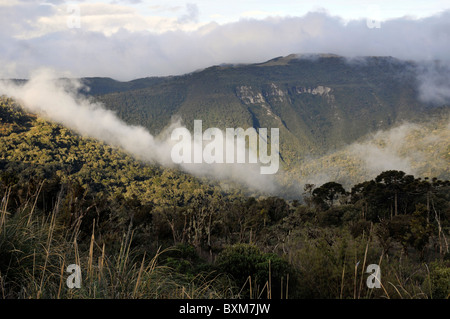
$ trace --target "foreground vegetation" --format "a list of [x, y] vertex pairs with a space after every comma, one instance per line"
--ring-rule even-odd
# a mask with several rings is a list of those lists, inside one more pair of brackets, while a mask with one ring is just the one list
[[[448, 298], [450, 293], [450, 257], [448, 240], [450, 225], [450, 182], [437, 179], [422, 179], [397, 171], [383, 171], [375, 178], [346, 189], [336, 182], [306, 186], [301, 200], [288, 201], [274, 196], [252, 196], [236, 191], [225, 191], [217, 185], [179, 172], [137, 162], [118, 150], [87, 138], [80, 137], [61, 127], [20, 111], [12, 100], [3, 100], [1, 108], [0, 157], [0, 297], [5, 298]], [[82, 272], [81, 288], [69, 289], [66, 284], [67, 265], [78, 264]], [[368, 264], [379, 264], [381, 271], [381, 288], [369, 289], [366, 284]]]

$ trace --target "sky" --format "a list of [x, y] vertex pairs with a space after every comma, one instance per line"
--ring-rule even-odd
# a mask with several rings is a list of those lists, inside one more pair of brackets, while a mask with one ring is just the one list
[[257, 63], [276, 57], [293, 53], [332, 53], [347, 56], [376, 55], [388, 55], [403, 59], [449, 61], [450, 43], [450, 0], [393, 0], [389, 1], [285, 0], [272, 1], [264, 0], [164, 0], [147, 1], [143, 0], [80, 1], [51, 0], [0, 0], [0, 78], [27, 78], [38, 68], [49, 68], [63, 76], [67, 75], [76, 77], [103, 76], [125, 81], [141, 77], [183, 74], [221, 63]]

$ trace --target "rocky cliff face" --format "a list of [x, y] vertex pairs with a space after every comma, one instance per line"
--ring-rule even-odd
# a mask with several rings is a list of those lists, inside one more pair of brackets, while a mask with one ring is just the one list
[[250, 86], [238, 86], [236, 89], [236, 95], [244, 105], [254, 105], [259, 106], [265, 110], [267, 115], [278, 121], [281, 123], [281, 119], [274, 113], [267, 98], [272, 97], [276, 97], [280, 101], [284, 101], [285, 92], [279, 89], [276, 85], [272, 83], [271, 88], [274, 90], [267, 92], [262, 92], [257, 89]]
[[287, 91], [281, 89], [274, 83], [270, 83], [269, 87], [267, 91], [265, 91], [265, 95], [268, 99], [269, 98], [273, 100], [271, 101], [284, 102], [289, 100], [288, 93]]
[[[243, 103], [247, 105], [250, 104], [258, 104], [272, 102], [291, 102], [289, 96], [288, 90], [284, 90], [278, 86], [274, 83], [269, 83], [267, 90], [259, 90], [250, 86], [246, 86], [242, 85], [236, 88], [236, 95], [241, 101]], [[334, 100], [334, 96], [331, 94], [332, 90], [330, 87], [325, 86], [309, 87], [304, 87], [296, 86], [292, 88], [291, 92], [297, 95], [308, 94], [322, 96], [327, 97], [330, 101]]]
[[250, 104], [257, 104], [264, 103], [266, 102], [261, 92], [259, 92], [255, 89], [250, 86], [238, 86], [236, 89], [236, 93], [237, 97], [241, 100], [241, 102], [247, 105]]
[[[332, 93], [332, 88], [320, 85], [315, 87], [309, 87], [295, 86], [290, 89], [284, 89], [275, 83], [271, 83], [262, 89], [259, 89], [251, 86], [241, 85], [236, 87], [235, 91], [236, 95], [243, 104], [249, 106], [258, 106], [266, 110], [266, 115], [267, 115], [275, 119], [281, 123], [282, 122], [279, 115], [277, 115], [272, 106], [276, 104], [283, 104], [283, 103], [291, 105], [293, 104], [291, 97], [292, 95], [298, 97], [302, 95], [309, 95], [323, 97], [328, 105], [329, 104], [331, 108], [336, 108], [335, 99], [334, 95]], [[334, 115], [336, 119], [340, 120], [339, 116], [336, 112]]]

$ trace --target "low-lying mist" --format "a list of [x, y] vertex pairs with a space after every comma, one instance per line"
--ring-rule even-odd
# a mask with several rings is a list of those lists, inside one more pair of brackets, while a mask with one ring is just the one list
[[340, 150], [319, 158], [307, 159], [296, 172], [295, 177], [301, 181], [301, 185], [312, 184], [319, 186], [329, 181], [335, 181], [341, 183], [348, 189], [357, 183], [373, 179], [383, 171], [390, 170], [400, 170], [418, 177], [424, 177], [446, 179], [450, 179], [450, 114], [443, 117], [431, 119], [427, 122], [419, 123], [412, 123], [406, 122], [387, 130], [382, 130], [366, 136], [363, 140], [350, 144]]
[[57, 80], [56, 74], [52, 70], [44, 69], [35, 72], [29, 81], [20, 83], [9, 81], [0, 82], [0, 93], [15, 98], [27, 110], [49, 120], [63, 125], [84, 136], [100, 140], [112, 146], [119, 147], [139, 160], [150, 163], [156, 163], [166, 167], [177, 168], [199, 177], [207, 177], [217, 181], [235, 182], [253, 191], [268, 193], [276, 193], [278, 189], [276, 175], [260, 175], [260, 163], [248, 163], [220, 164], [216, 163], [174, 164], [171, 155], [171, 150], [177, 142], [170, 139], [170, 132], [175, 128], [183, 127], [181, 119], [176, 119], [158, 136], [154, 136], [141, 126], [129, 125], [117, 117], [115, 113], [107, 109], [101, 104], [78, 94], [82, 85], [78, 80]]

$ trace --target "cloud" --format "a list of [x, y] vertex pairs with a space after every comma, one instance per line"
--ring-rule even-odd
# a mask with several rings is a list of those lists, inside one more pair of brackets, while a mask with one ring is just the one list
[[186, 7], [187, 13], [181, 16], [178, 20], [179, 23], [196, 22], [198, 21], [199, 11], [197, 4], [189, 3], [185, 5], [187, 6]]
[[[411, 163], [413, 160], [411, 154], [400, 154], [401, 150], [405, 147], [406, 141], [406, 137], [419, 129], [419, 125], [408, 123], [406, 123], [386, 131], [379, 131], [367, 141], [360, 143], [351, 144], [348, 148], [349, 154], [363, 161], [365, 171], [372, 175], [388, 170], [399, 170], [404, 171], [410, 174], [417, 174], [416, 170]], [[420, 154], [414, 149], [414, 154], [415, 158], [419, 158]]]
[[418, 177], [437, 177], [444, 180], [450, 177], [450, 169], [448, 168], [450, 132], [450, 115], [440, 117], [428, 122], [416, 123], [405, 122], [387, 130], [381, 130], [368, 135], [361, 140], [318, 158], [310, 158], [301, 163], [299, 167], [299, 172], [296, 177], [302, 187], [308, 183], [319, 185], [329, 181], [336, 181], [344, 185], [347, 189], [358, 183], [374, 178], [382, 172], [388, 170], [400, 170]]
[[[344, 22], [341, 18], [322, 13], [310, 13], [301, 17], [272, 17], [261, 20], [247, 19], [223, 25], [194, 23], [198, 17], [197, 5], [187, 4], [187, 12], [178, 19], [159, 16], [142, 16], [133, 8], [119, 5], [93, 4], [81, 4], [81, 28], [68, 29], [66, 21], [68, 13], [59, 6], [54, 7], [44, 6], [37, 11], [38, 4], [23, 11], [23, 6], [12, 6], [2, 10], [0, 24], [0, 39], [3, 45], [0, 49], [0, 59], [3, 65], [8, 65], [9, 72], [1, 71], [0, 76], [28, 77], [32, 70], [39, 67], [63, 68], [78, 76], [107, 76], [124, 81], [144, 76], [181, 74], [216, 64], [261, 62], [277, 56], [295, 53], [333, 53], [345, 56], [393, 56], [401, 59], [420, 60], [440, 59], [448, 64], [450, 48], [450, 11], [431, 17], [417, 20], [405, 18], [384, 21], [379, 28], [369, 28], [365, 19]], [[10, 64], [17, 65], [13, 69]]]
[[[137, 8], [125, 3], [118, 2], [108, 3], [69, 3], [65, 1], [51, 2], [35, 1], [33, 2], [18, 2], [14, 5], [2, 6], [0, 12], [0, 34], [6, 38], [32, 40], [58, 33], [70, 39], [73, 29], [68, 26], [68, 21], [75, 17], [81, 21], [80, 30], [84, 34], [98, 32], [110, 36], [122, 29], [132, 32], [146, 32], [158, 34], [170, 31], [185, 30], [189, 31], [200, 26], [196, 22], [198, 18], [198, 7], [194, 4], [186, 4], [187, 12], [178, 18], [164, 15], [164, 13], [145, 15], [141, 14]], [[59, 43], [55, 43], [56, 50]]]
[[421, 63], [417, 70], [418, 74], [417, 78], [419, 86], [419, 98], [424, 102], [436, 105], [442, 105], [450, 102], [450, 65], [436, 61], [432, 61], [425, 63]]

